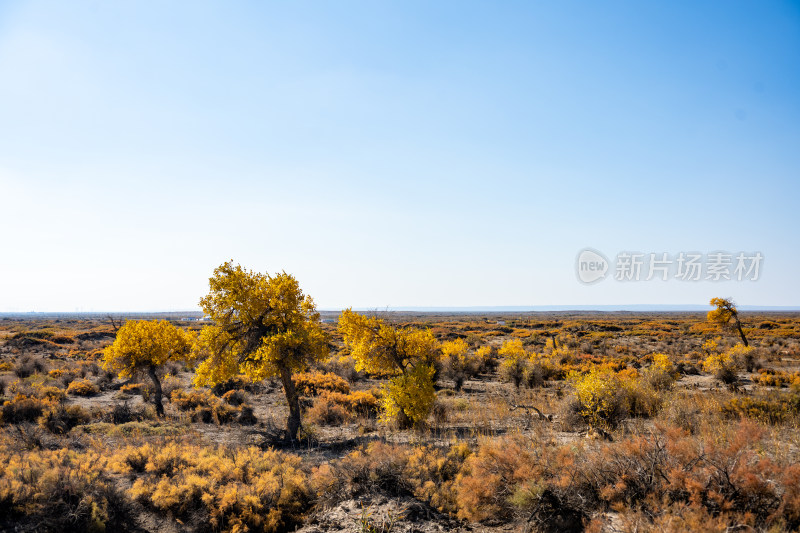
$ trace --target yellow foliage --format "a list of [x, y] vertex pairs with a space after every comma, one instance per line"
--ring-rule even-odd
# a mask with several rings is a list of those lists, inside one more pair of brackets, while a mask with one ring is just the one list
[[800, 386], [800, 371], [790, 372], [771, 369], [761, 369], [758, 374], [753, 374], [751, 378], [753, 382], [763, 386], [781, 387], [785, 387], [788, 385]]
[[588, 423], [594, 426], [606, 425], [615, 415], [619, 405], [619, 395], [622, 387], [622, 383], [618, 374], [608, 369], [594, 368], [587, 374], [569, 376], [573, 379], [577, 398], [581, 406], [581, 414]]
[[444, 454], [440, 449], [428, 447], [417, 447], [409, 454], [407, 463], [404, 470], [404, 475], [413, 488], [415, 497], [427, 503], [441, 512], [455, 515], [458, 509], [458, 505], [455, 484], [456, 478], [464, 462], [472, 453], [468, 445], [464, 443], [456, 443]]
[[712, 298], [710, 301], [710, 305], [716, 307], [707, 313], [707, 317], [708, 321], [724, 325], [728, 323], [737, 314], [737, 310], [734, 304], [729, 300], [721, 298]]
[[465, 340], [461, 338], [443, 342], [441, 345], [442, 359], [451, 358], [464, 359], [469, 347]]
[[702, 344], [701, 348], [705, 353], [710, 354], [715, 353], [719, 351], [719, 344], [720, 338], [714, 339], [708, 339]]
[[107, 474], [107, 457], [102, 453], [90, 450], [81, 452], [67, 449], [19, 451], [2, 444], [0, 448], [0, 499], [3, 503], [4, 511], [10, 515], [24, 515], [31, 523], [48, 524], [48, 530], [101, 532], [107, 529], [114, 530], [122, 527], [117, 516], [114, 523], [110, 517], [112, 505], [119, 499], [114, 483]]
[[419, 364], [410, 370], [390, 380], [384, 387], [384, 393], [381, 400], [383, 411], [382, 420], [386, 422], [391, 421], [399, 421], [403, 426], [405, 417], [414, 425], [424, 423], [430, 413], [436, 398], [433, 379], [434, 370], [431, 365]]
[[319, 324], [319, 315], [311, 298], [303, 294], [296, 279], [289, 274], [281, 273], [272, 276], [246, 270], [228, 261], [216, 269], [209, 281], [210, 293], [199, 301], [202, 308], [215, 324], [202, 329], [193, 348], [196, 359], [203, 359], [196, 370], [195, 386], [216, 385], [242, 372], [254, 381], [302, 370], [310, 363], [327, 355], [326, 338]]
[[316, 395], [320, 394], [324, 391], [338, 392], [343, 394], [347, 394], [351, 391], [348, 383], [341, 377], [333, 373], [309, 372], [295, 374], [293, 378], [298, 394], [308, 396]]
[[207, 513], [209, 525], [216, 531], [233, 532], [253, 530], [271, 532], [288, 530], [300, 521], [311, 500], [311, 492], [306, 472], [302, 469], [300, 457], [272, 450], [262, 451], [256, 448], [228, 450], [171, 442], [157, 447], [149, 444], [124, 448], [113, 457], [113, 467], [121, 473], [140, 474], [128, 491], [131, 497], [161, 512], [169, 512], [179, 517], [188, 517], [199, 509]]
[[725, 369], [734, 369], [744, 367], [744, 362], [755, 350], [751, 347], [745, 347], [742, 343], [737, 343], [736, 345], [722, 352], [711, 352], [709, 356], [703, 361], [703, 370], [710, 373]]
[[114, 343], [104, 349], [103, 356], [103, 365], [104, 369], [116, 372], [123, 378], [131, 377], [136, 370], [159, 367], [172, 360], [183, 360], [187, 356], [190, 345], [191, 336], [183, 330], [174, 326], [166, 320], [132, 320], [127, 322], [119, 329]]
[[454, 381], [456, 390], [460, 390], [463, 384], [464, 380], [476, 376], [484, 366], [484, 361], [483, 357], [469, 351], [469, 346], [464, 339], [459, 338], [454, 340], [443, 342], [441, 345], [441, 355], [440, 360], [443, 376]]
[[96, 395], [99, 391], [97, 386], [87, 379], [78, 379], [78, 380], [71, 381], [66, 390], [67, 394], [79, 396], [91, 396]]
[[521, 339], [512, 339], [504, 342], [498, 353], [507, 360], [514, 361], [522, 359], [527, 359], [528, 355], [524, 347]]
[[661, 353], [653, 353], [652, 358], [653, 362], [651, 366], [656, 370], [663, 373], [669, 374], [673, 374], [675, 370], [674, 366], [670, 358], [667, 354]]
[[432, 332], [427, 329], [405, 328], [396, 328], [375, 317], [366, 317], [346, 308], [339, 317], [339, 330], [343, 337], [345, 345], [356, 360], [356, 370], [377, 374], [397, 374], [420, 363], [430, 364], [434, 362], [439, 346]]
[[495, 358], [495, 353], [492, 347], [493, 346], [485, 345], [477, 349], [476, 355], [480, 361], [482, 368], [487, 368], [491, 367], [493, 362]]

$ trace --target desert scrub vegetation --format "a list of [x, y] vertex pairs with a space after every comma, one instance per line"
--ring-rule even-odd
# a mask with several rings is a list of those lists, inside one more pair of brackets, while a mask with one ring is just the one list
[[96, 532], [124, 530], [129, 522], [128, 507], [113, 478], [107, 454], [95, 450], [75, 451], [67, 449], [47, 450], [21, 450], [5, 437], [0, 446], [0, 528], [12, 527], [16, 530], [57, 531], [79, 531]]
[[[114, 330], [98, 318], [54, 324], [40, 318], [0, 322], [0, 360], [7, 363], [0, 377], [0, 463], [18, 465], [62, 449], [70, 458], [46, 463], [49, 477], [62, 468], [77, 481], [49, 516], [42, 506], [55, 501], [42, 473], [29, 493], [0, 497], [0, 530], [130, 530], [233, 531], [358, 529], [363, 525], [379, 527], [389, 502], [396, 511], [395, 530], [515, 529], [535, 531], [664, 530], [697, 531], [798, 530], [798, 392], [793, 384], [800, 367], [800, 320], [796, 314], [743, 314], [739, 317], [752, 351], [701, 314], [593, 315], [563, 313], [508, 316], [386, 314], [372, 321], [366, 349], [325, 313], [318, 324], [330, 353], [292, 368], [292, 380], [305, 425], [300, 441], [286, 441], [275, 423], [291, 413], [280, 376], [262, 378], [261, 360], [248, 377], [239, 351], [229, 354], [233, 363], [210, 388], [194, 388], [195, 363], [213, 356], [200, 331], [216, 321], [170, 321], [192, 341], [190, 355], [159, 368], [166, 416], [158, 417], [152, 402], [153, 386], [143, 373], [111, 380], [102, 368], [104, 348], [114, 341]], [[432, 368], [433, 376], [423, 376], [437, 402], [421, 423], [387, 421], [386, 393], [416, 366]], [[6, 344], [13, 334], [43, 329], [73, 337], [74, 344]], [[285, 491], [278, 484], [254, 485], [251, 473], [264, 453], [273, 479], [291, 478], [295, 488]], [[65, 393], [70, 383], [83, 378], [100, 387], [102, 394], [84, 397]], [[712, 367], [702, 368], [709, 358], [729, 368], [737, 387], [720, 387]], [[399, 354], [413, 361], [405, 367], [356, 364]], [[410, 382], [405, 390], [391, 391], [400, 403], [417, 401], [418, 384]], [[24, 470], [3, 471], [0, 486], [26, 481]], [[519, 389], [503, 365], [515, 359], [520, 363]], [[77, 483], [87, 469], [96, 481], [91, 487]], [[359, 522], [363, 510], [375, 520]]]
[[318, 395], [325, 391], [346, 394], [350, 393], [350, 386], [344, 379], [335, 373], [308, 372], [294, 374], [293, 379], [298, 394], [302, 396], [311, 396]]
[[87, 379], [78, 379], [70, 382], [66, 390], [67, 394], [77, 396], [81, 396], [85, 397], [89, 396], [93, 396], [99, 393], [99, 388], [94, 383]]
[[759, 385], [767, 387], [775, 387], [780, 388], [790, 386], [800, 386], [800, 371], [791, 372], [774, 369], [769, 369], [761, 368], [758, 373], [751, 376], [752, 381]]
[[379, 409], [379, 400], [373, 393], [366, 391], [357, 391], [346, 394], [338, 392], [324, 392], [314, 399], [312, 406], [306, 412], [306, 416], [311, 423], [323, 425], [334, 425], [353, 421], [360, 417], [367, 418], [373, 418], [377, 416]]
[[715, 517], [727, 527], [742, 523], [754, 528], [794, 529], [800, 525], [798, 478], [800, 466], [763, 456], [760, 452], [764, 432], [751, 423], [743, 422], [723, 434], [689, 440], [681, 430], [668, 428], [650, 435], [628, 437], [618, 442], [591, 446], [548, 446], [520, 437], [486, 441], [466, 461], [455, 484], [461, 516], [478, 521], [490, 521], [498, 517], [527, 517], [544, 530], [581, 531], [598, 509], [641, 510], [649, 519], [639, 526], [649, 529], [680, 508], [696, 516]]
[[663, 354], [655, 354], [653, 364], [641, 373], [633, 368], [617, 371], [607, 366], [594, 366], [589, 372], [582, 374], [573, 371], [569, 377], [574, 386], [578, 412], [590, 426], [611, 428], [615, 426], [622, 420], [630, 416], [651, 417], [657, 414], [664, 400], [664, 392], [670, 388], [675, 379], [673, 366], [668, 357]]
[[576, 359], [576, 355], [571, 349], [564, 347], [553, 348], [552, 340], [547, 343], [550, 348], [550, 353], [541, 353], [527, 350], [521, 339], [512, 339], [505, 342], [498, 351], [498, 355], [503, 358], [499, 365], [500, 379], [512, 383], [519, 390], [522, 385], [532, 388], [544, 386], [548, 380], [563, 380], [570, 370], [578, 369], [583, 370], [589, 367], [585, 364], [579, 367], [572, 364]]
[[474, 378], [483, 370], [487, 368], [485, 357], [491, 352], [485, 351], [480, 354], [470, 349], [470, 347], [464, 339], [459, 338], [454, 340], [442, 342], [440, 347], [441, 353], [439, 363], [441, 370], [441, 376], [453, 382], [456, 391], [461, 391], [465, 380]]
[[794, 385], [790, 391], [775, 391], [752, 396], [737, 396], [728, 400], [722, 404], [721, 410], [724, 415], [733, 418], [745, 417], [761, 421], [770, 424], [784, 424], [797, 425], [800, 421], [800, 386]]
[[182, 389], [174, 389], [171, 394], [171, 403], [180, 411], [188, 413], [192, 421], [205, 423], [228, 424], [236, 422], [246, 425], [252, 425], [257, 421], [252, 409], [246, 402], [246, 398], [241, 391], [234, 390], [226, 392], [221, 399], [207, 390], [192, 390], [187, 392]]
[[115, 471], [128, 476], [134, 480], [127, 494], [133, 499], [149, 507], [185, 520], [199, 512], [203, 517], [199, 522], [207, 522], [213, 530], [222, 532], [251, 531], [273, 532], [286, 531], [301, 521], [311, 504], [312, 494], [308, 473], [302, 466], [300, 457], [271, 450], [263, 451], [256, 448], [226, 449], [185, 445], [173, 442], [157, 447], [148, 444], [122, 449], [113, 458]]
[[456, 479], [466, 459], [473, 452], [465, 443], [456, 443], [449, 447], [396, 445], [379, 442], [375, 442], [350, 453], [341, 459], [315, 468], [311, 476], [311, 484], [318, 500], [323, 503], [332, 503], [346, 499], [362, 497], [378, 494], [412, 496], [441, 512], [455, 515], [458, 510], [455, 488]]

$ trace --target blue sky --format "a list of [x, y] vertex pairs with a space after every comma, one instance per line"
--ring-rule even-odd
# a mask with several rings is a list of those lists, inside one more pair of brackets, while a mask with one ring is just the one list
[[[215, 2], [0, 2], [0, 311], [180, 310], [195, 309], [214, 267], [231, 258], [252, 270], [292, 272], [321, 307], [704, 304], [713, 296], [731, 296], [743, 305], [800, 305], [797, 203], [800, 198], [800, 6], [795, 2]], [[619, 252], [760, 251], [765, 259], [757, 282], [577, 282], [574, 262], [579, 251], [589, 246], [613, 258]]]

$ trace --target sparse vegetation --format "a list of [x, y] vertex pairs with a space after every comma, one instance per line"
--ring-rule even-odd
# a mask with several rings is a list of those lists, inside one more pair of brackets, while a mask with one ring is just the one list
[[[196, 373], [182, 363], [162, 368], [163, 416], [157, 416], [151, 382], [108, 380], [99, 365], [113, 340], [102, 323], [74, 323], [63, 335], [76, 341], [62, 344], [18, 343], [41, 327], [32, 321], [18, 327], [27, 334], [0, 344], [3, 367], [0, 414], [0, 529], [115, 531], [163, 529], [242, 531], [326, 530], [335, 514], [344, 531], [401, 529], [409, 525], [427, 533], [436, 529], [529, 527], [531, 531], [603, 531], [613, 519], [619, 530], [797, 530], [800, 526], [800, 476], [793, 434], [800, 421], [800, 369], [800, 316], [739, 317], [750, 346], [722, 336], [701, 315], [611, 316], [526, 315], [505, 319], [505, 326], [479, 316], [348, 317], [341, 324], [317, 322], [333, 350], [329, 359], [319, 355], [312, 370], [291, 373], [305, 425], [292, 445], [274, 422], [291, 413], [281, 381], [243, 374], [239, 362], [212, 388], [192, 386]], [[198, 324], [175, 324], [190, 339]]]

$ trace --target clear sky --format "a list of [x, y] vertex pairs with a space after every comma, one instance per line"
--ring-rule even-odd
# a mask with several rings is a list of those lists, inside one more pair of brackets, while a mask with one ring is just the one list
[[[417, 306], [704, 304], [713, 296], [731, 296], [742, 305], [800, 306], [800, 240], [797, 232], [800, 195], [800, 5], [796, 2], [526, 2], [417, 1], [377, 2], [49, 2], [4, 0], [0, 10], [0, 311], [188, 310], [196, 308], [215, 266], [231, 258], [253, 270], [292, 272], [321, 308]], [[576, 255], [588, 246], [613, 259], [620, 252], [761, 252], [764, 258], [758, 281], [659, 281], [579, 283], [575, 270]]]

